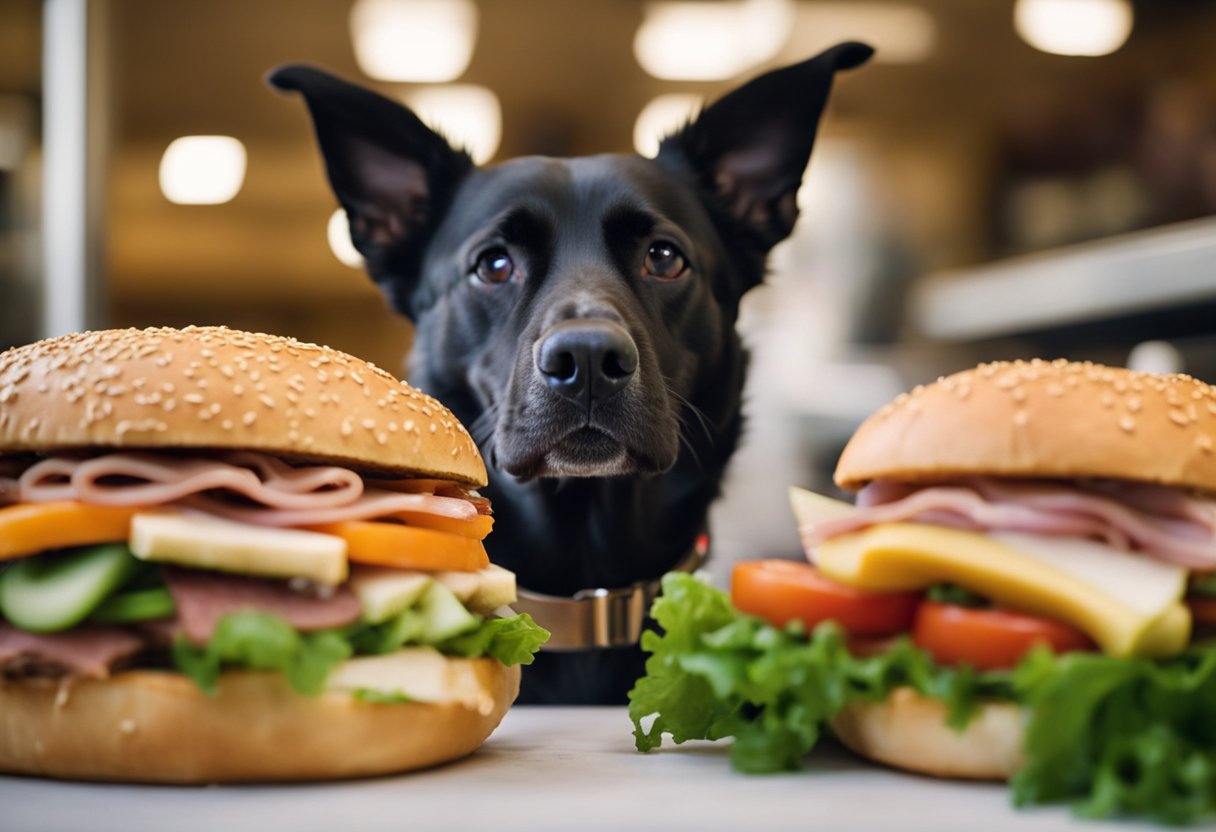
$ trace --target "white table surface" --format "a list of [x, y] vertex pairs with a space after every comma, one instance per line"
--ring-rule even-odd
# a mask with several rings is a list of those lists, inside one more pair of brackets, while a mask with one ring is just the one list
[[950, 831], [1133, 830], [1140, 826], [1074, 820], [1065, 808], [1013, 810], [1006, 790], [999, 785], [950, 783], [896, 773], [862, 764], [837, 747], [816, 749], [803, 772], [748, 777], [730, 771], [726, 744], [690, 743], [643, 755], [634, 751], [630, 724], [624, 708], [517, 707], [484, 746], [469, 759], [410, 775], [334, 784], [184, 788], [65, 783], [0, 776], [0, 830], [8, 832], [71, 830], [130, 832], [263, 830], [267, 832], [349, 832], [450, 830], [496, 832], [562, 830], [794, 830], [828, 832], [849, 830]]

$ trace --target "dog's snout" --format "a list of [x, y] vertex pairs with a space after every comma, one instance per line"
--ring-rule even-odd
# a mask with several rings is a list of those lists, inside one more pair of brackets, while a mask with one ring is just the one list
[[536, 367], [550, 387], [567, 398], [588, 403], [606, 398], [624, 389], [638, 368], [638, 352], [634, 340], [622, 326], [613, 321], [602, 319], [577, 319], [563, 322], [553, 327], [540, 341], [535, 357]]

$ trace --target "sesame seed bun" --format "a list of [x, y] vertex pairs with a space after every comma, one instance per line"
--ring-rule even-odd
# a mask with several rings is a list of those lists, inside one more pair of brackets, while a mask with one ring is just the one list
[[443, 405], [371, 364], [336, 350], [281, 337], [212, 327], [100, 330], [46, 340], [0, 354], [0, 454], [95, 448], [179, 449], [184, 448], [246, 449], [302, 459], [332, 462], [361, 470], [400, 476], [440, 477], [479, 487], [486, 483], [486, 469], [469, 433]]
[[948, 709], [943, 702], [922, 697], [910, 688], [897, 688], [883, 702], [851, 704], [832, 719], [832, 726], [838, 738], [849, 748], [863, 757], [894, 767], [936, 777], [982, 780], [1008, 780], [1021, 764], [1025, 717], [1022, 707], [1012, 703], [989, 703], [982, 705], [961, 733], [947, 725]]
[[216, 695], [209, 696], [183, 675], [155, 671], [127, 671], [106, 679], [78, 679], [61, 683], [47, 678], [0, 683], [0, 772], [70, 779], [127, 782], [193, 784], [338, 779], [401, 772], [454, 760], [472, 753], [494, 731], [518, 693], [520, 670], [489, 658], [447, 660], [472, 666], [486, 707], [478, 708], [457, 704], [400, 703], [378, 704], [360, 701], [345, 693], [329, 692], [313, 698], [295, 694], [280, 673], [229, 671], [220, 678]]
[[840, 486], [856, 490], [875, 478], [917, 481], [971, 475], [1047, 478], [1116, 478], [1216, 491], [1216, 388], [1185, 375], [1156, 375], [1086, 363], [1036, 360], [985, 364], [938, 380], [901, 396], [865, 421], [845, 447], [834, 476]]

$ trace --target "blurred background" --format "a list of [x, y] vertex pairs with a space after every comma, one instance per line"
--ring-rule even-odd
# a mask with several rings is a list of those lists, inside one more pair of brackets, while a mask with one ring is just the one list
[[0, 348], [79, 328], [220, 323], [329, 343], [402, 374], [411, 328], [389, 312], [360, 268], [323, 175], [302, 102], [274, 94], [261, 80], [268, 69], [290, 60], [316, 63], [408, 103], [486, 164], [521, 154], [654, 153], [657, 138], [701, 104], [765, 68], [801, 59], [841, 39], [864, 39], [879, 49], [872, 64], [839, 77], [800, 197], [803, 213], [795, 236], [775, 250], [770, 283], [750, 294], [739, 325], [755, 356], [748, 394], [749, 431], [712, 524], [721, 561], [797, 551], [783, 492], [789, 483], [828, 489], [835, 456], [860, 420], [903, 389], [986, 359], [1063, 356], [1216, 378], [1216, 2], [1187, 0], [200, 0], [0, 0]]

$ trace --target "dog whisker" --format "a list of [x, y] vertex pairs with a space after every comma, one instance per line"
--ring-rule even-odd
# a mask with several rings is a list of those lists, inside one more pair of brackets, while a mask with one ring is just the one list
[[473, 422], [469, 428], [470, 434], [478, 446], [488, 447], [492, 441], [496, 424], [500, 409], [499, 401], [492, 401]]
[[[707, 439], [712, 442], [715, 437], [710, 425], [710, 421], [704, 412], [685, 397], [678, 392], [669, 384], [665, 385], [670, 396], [697, 419]], [[682, 426], [687, 424], [682, 412], [676, 416]]]

